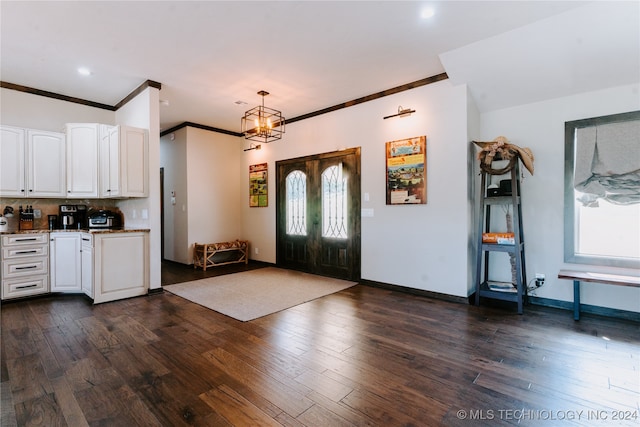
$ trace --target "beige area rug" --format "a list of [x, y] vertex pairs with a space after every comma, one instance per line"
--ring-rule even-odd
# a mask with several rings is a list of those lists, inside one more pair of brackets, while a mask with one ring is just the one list
[[349, 288], [358, 283], [272, 267], [268, 267], [259, 269], [213, 277], [199, 280], [164, 286], [165, 290], [198, 304], [241, 321], [249, 321], [270, 314]]

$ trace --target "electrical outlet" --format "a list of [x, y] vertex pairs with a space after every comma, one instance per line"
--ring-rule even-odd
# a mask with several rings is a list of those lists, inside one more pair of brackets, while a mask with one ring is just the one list
[[254, 248], [254, 250], [255, 254], [259, 254], [259, 248], [255, 247], [257, 248]]
[[37, 218], [41, 218], [41, 210], [39, 209], [35, 209], [33, 210], [34, 216], [34, 218], [39, 219]]
[[535, 279], [537, 280], [544, 281], [545, 279], [545, 274], [540, 273], [536, 273], [535, 275]]

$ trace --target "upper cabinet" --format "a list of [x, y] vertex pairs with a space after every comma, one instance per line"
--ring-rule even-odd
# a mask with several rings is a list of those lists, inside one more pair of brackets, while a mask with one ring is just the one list
[[27, 130], [27, 163], [29, 168], [29, 197], [65, 197], [65, 172], [66, 168], [65, 151], [66, 144], [64, 134], [34, 130]]
[[149, 161], [148, 130], [126, 126], [115, 126], [93, 123], [68, 123], [65, 128], [66, 134], [4, 126], [0, 126], [0, 196], [15, 198], [25, 197], [40, 198], [79, 198], [83, 199], [149, 197]]
[[18, 128], [7, 126], [0, 126], [0, 196], [7, 197], [53, 197], [60, 198], [65, 197], [65, 135], [60, 133]]
[[98, 198], [98, 146], [100, 125], [93, 123], [72, 123], [66, 125], [67, 147], [66, 151], [67, 167], [67, 192], [66, 197], [71, 198]]
[[0, 130], [0, 195], [7, 197], [24, 197], [26, 188], [26, 176], [25, 163], [26, 151], [25, 130], [3, 126]]
[[101, 128], [100, 143], [100, 162], [99, 166], [100, 174], [100, 198], [120, 197], [120, 164], [119, 155], [120, 151], [119, 144], [119, 134], [117, 126], [111, 127], [104, 124]]
[[87, 123], [67, 124], [67, 198], [115, 198], [148, 197], [148, 131], [142, 129], [119, 125], [115, 126]]
[[148, 184], [149, 165], [148, 158], [148, 132], [144, 129], [121, 125], [112, 127], [106, 126], [101, 129], [100, 148], [100, 197], [106, 198], [127, 197], [147, 197], [149, 193]]
[[120, 126], [120, 166], [122, 190], [122, 196], [127, 197], [148, 197], [149, 193], [149, 151], [148, 134], [147, 130], [143, 129], [126, 126]]

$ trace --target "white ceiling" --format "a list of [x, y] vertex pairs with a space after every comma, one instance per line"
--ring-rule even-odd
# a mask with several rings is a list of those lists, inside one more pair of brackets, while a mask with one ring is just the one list
[[[640, 59], [638, 1], [616, 2], [548, 1], [336, 1], [332, 2], [294, 1], [136, 1], [45, 2], [0, 1], [0, 80], [7, 82], [114, 106], [147, 79], [162, 83], [160, 98], [170, 104], [161, 106], [161, 128], [166, 129], [186, 121], [238, 132], [243, 111], [260, 104], [259, 89], [271, 92], [264, 104], [282, 111], [288, 119], [445, 72], [454, 84], [467, 83], [481, 111], [594, 89], [639, 81]], [[432, 6], [436, 15], [429, 19], [420, 18], [423, 7]], [[82, 77], [75, 70], [82, 65], [92, 70], [91, 76]]]

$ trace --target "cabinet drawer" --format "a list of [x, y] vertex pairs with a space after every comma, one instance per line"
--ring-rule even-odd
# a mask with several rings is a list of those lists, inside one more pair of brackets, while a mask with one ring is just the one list
[[49, 259], [46, 257], [35, 257], [31, 258], [5, 259], [2, 263], [2, 268], [3, 278], [6, 279], [16, 277], [21, 277], [31, 275], [48, 274]]
[[48, 243], [48, 233], [36, 233], [32, 234], [13, 234], [2, 236], [2, 247], [8, 246], [31, 245], [40, 244], [44, 244]]
[[2, 248], [2, 259], [6, 260], [16, 258], [21, 258], [33, 256], [48, 256], [48, 245], [26, 245], [22, 246], [10, 246]]
[[2, 300], [7, 299], [20, 297], [40, 294], [49, 292], [49, 284], [47, 275], [39, 275], [26, 278], [22, 278], [4, 279], [2, 282]]

